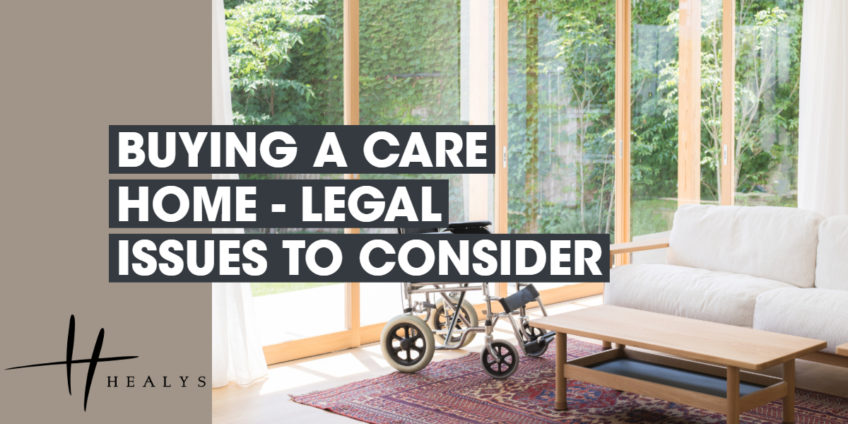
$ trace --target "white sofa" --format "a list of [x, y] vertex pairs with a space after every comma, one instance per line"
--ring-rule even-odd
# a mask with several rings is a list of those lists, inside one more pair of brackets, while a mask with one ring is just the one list
[[604, 302], [609, 304], [825, 340], [829, 343], [824, 353], [834, 353], [838, 345], [848, 342], [848, 215], [826, 218], [812, 212], [793, 208], [769, 207], [742, 207], [687, 205], [676, 212], [668, 241], [642, 242], [613, 246], [612, 254], [667, 247], [667, 264], [634, 264], [612, 268], [610, 282], [604, 292]]

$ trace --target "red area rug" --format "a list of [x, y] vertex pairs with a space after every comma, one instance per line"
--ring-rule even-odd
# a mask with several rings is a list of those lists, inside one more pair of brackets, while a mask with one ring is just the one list
[[[518, 423], [725, 423], [723, 415], [690, 407], [575, 381], [568, 381], [569, 411], [554, 411], [554, 349], [552, 345], [543, 358], [522, 357], [517, 372], [507, 380], [492, 380], [482, 370], [477, 352], [461, 358], [432, 363], [417, 374], [396, 373], [331, 389], [292, 397], [295, 402], [323, 409], [362, 421], [379, 424], [419, 423], [423, 424]], [[848, 399], [798, 389], [796, 396], [796, 417], [799, 424], [831, 424], [848, 423]], [[782, 419], [782, 402], [774, 402], [745, 413], [741, 423], [752, 424], [780, 423]], [[569, 339], [569, 358], [580, 357], [600, 350], [600, 345]]]

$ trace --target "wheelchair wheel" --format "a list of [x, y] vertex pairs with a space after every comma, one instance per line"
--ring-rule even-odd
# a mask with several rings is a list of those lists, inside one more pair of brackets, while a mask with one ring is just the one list
[[[529, 343], [525, 344], [525, 352], [527, 356], [536, 357], [542, 357], [548, 348], [549, 343], [541, 339], [540, 343]], [[529, 342], [535, 341], [545, 334], [544, 330], [535, 327], [531, 327], [529, 324], [525, 323], [523, 328], [525, 336]]]
[[413, 373], [425, 368], [432, 359], [435, 349], [435, 341], [432, 331], [423, 320], [418, 317], [410, 315], [400, 315], [389, 321], [385, 326], [381, 334], [381, 345], [383, 356], [393, 368], [406, 373]]
[[[454, 328], [454, 332], [449, 341], [446, 341], [444, 335], [437, 333], [433, 335], [438, 339], [440, 343], [447, 343], [454, 344], [459, 342], [461, 329], [468, 328], [462, 319], [466, 319], [470, 323], [470, 327], [478, 327], [478, 317], [476, 311], [471, 303], [464, 299], [459, 309], [461, 314]], [[445, 308], [444, 299], [440, 299], [436, 302], [436, 306], [431, 314], [430, 324], [432, 329], [437, 332], [440, 330], [448, 328], [453, 317], [453, 311]], [[461, 348], [467, 346], [474, 338], [477, 333], [471, 332], [459, 347]], [[456, 298], [451, 298], [454, 303]]]
[[545, 334], [545, 331], [539, 328], [533, 327], [526, 321], [523, 325], [524, 332], [528, 338], [531, 341]]
[[503, 379], [507, 378], [517, 370], [519, 362], [519, 355], [517, 350], [511, 343], [501, 340], [496, 340], [491, 343], [492, 348], [500, 357], [500, 359], [496, 359], [485, 346], [481, 354], [481, 362], [485, 371], [494, 378], [499, 379]]

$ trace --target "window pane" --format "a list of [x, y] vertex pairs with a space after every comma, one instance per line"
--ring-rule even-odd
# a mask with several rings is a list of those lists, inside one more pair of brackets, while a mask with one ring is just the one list
[[[615, 22], [615, 2], [590, 2], [571, 0], [556, 2], [527, 1], [509, 3], [508, 176], [508, 225], [510, 233], [614, 233], [614, 156]], [[536, 284], [541, 290], [563, 284]]]
[[[468, 0], [398, 1], [393, 8], [387, 10], [384, 2], [361, 0], [360, 5], [360, 123], [376, 125], [416, 124], [428, 125], [491, 124], [493, 113], [493, 3], [489, 1]], [[448, 179], [450, 187], [450, 222], [493, 217], [493, 180], [491, 176], [438, 174], [372, 175], [362, 174], [361, 179], [409, 178], [418, 179]]]
[[[235, 124], [303, 125], [308, 124], [341, 124], [343, 120], [342, 97], [342, 3], [333, 1], [305, 2], [294, 0], [260, 0], [250, 1], [226, 0], [226, 6], [232, 98]], [[345, 285], [338, 283], [262, 283], [251, 285], [263, 345], [267, 345], [344, 330], [346, 326]], [[342, 176], [323, 174], [295, 175], [260, 175], [244, 174], [241, 179], [336, 179]], [[247, 230], [262, 233], [298, 233], [341, 232], [334, 229], [290, 229], [269, 228]]]
[[251, 287], [254, 297], [254, 307], [261, 340], [263, 346], [269, 345], [341, 331], [347, 329], [345, 301], [346, 297], [346, 288], [344, 283], [252, 283]]
[[[377, 125], [396, 124], [448, 125], [459, 124], [491, 124], [493, 113], [493, 3], [489, 0], [436, 0], [430, 1], [404, 0], [395, 2], [388, 10], [384, 1], [360, 0], [360, 123]], [[412, 174], [394, 175], [362, 174], [359, 179], [448, 179], [450, 187], [449, 221], [490, 219], [493, 214], [493, 177], [484, 175], [438, 175]], [[385, 321], [402, 312], [399, 283], [361, 283], [361, 325], [367, 325]], [[396, 229], [361, 229], [362, 233], [396, 232]], [[479, 293], [468, 297], [472, 301], [480, 301]]]
[[509, 203], [508, 207], [509, 231], [513, 233], [613, 233], [614, 164], [615, 2], [588, 2], [572, 0], [553, 3], [529, 2], [510, 2], [509, 67]]
[[802, 11], [801, 0], [740, 1], [736, 5], [736, 67], [735, 72], [736, 88], [735, 111], [736, 175], [736, 203], [742, 205], [776, 205], [793, 207], [797, 205], [798, 97]]
[[678, 100], [678, 3], [665, 0], [632, 0], [631, 57], [631, 232], [633, 239], [670, 230], [674, 212], [677, 208]]
[[701, 204], [718, 204], [719, 200], [722, 156], [721, 123], [722, 73], [722, 0], [701, 0], [701, 137]]
[[400, 283], [360, 283], [360, 321], [362, 326], [385, 322], [397, 315], [400, 315], [403, 311], [402, 297], [401, 296], [402, 291]]
[[342, 3], [335, 1], [305, 2], [298, 0], [256, 0], [252, 1], [226, 0], [226, 14], [228, 37], [232, 102], [235, 124], [303, 125], [310, 124], [341, 124], [343, 115], [342, 80]]

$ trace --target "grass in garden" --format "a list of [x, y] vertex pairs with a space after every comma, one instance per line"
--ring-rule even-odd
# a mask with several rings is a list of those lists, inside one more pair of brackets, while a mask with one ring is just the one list
[[770, 206], [793, 207], [797, 207], [797, 195], [794, 193], [789, 193], [785, 195], [778, 195], [767, 193], [736, 193], [735, 200], [735, 204], [739, 206]]
[[[666, 231], [671, 229], [674, 214], [678, 206], [677, 200], [669, 198], [657, 198], [655, 199], [636, 199], [632, 200], [631, 212], [632, 216], [632, 234], [635, 236]], [[739, 206], [774, 206], [797, 207], [797, 199], [794, 193], [782, 196], [768, 193], [735, 193], [735, 204]]]
[[282, 293], [296, 291], [329, 285], [335, 283], [251, 283], [251, 289], [253, 297], [263, 296]]
[[632, 235], [640, 235], [661, 232], [670, 230], [674, 214], [678, 206], [676, 199], [668, 199], [661, 198], [657, 199], [648, 199], [632, 200], [631, 214]]

